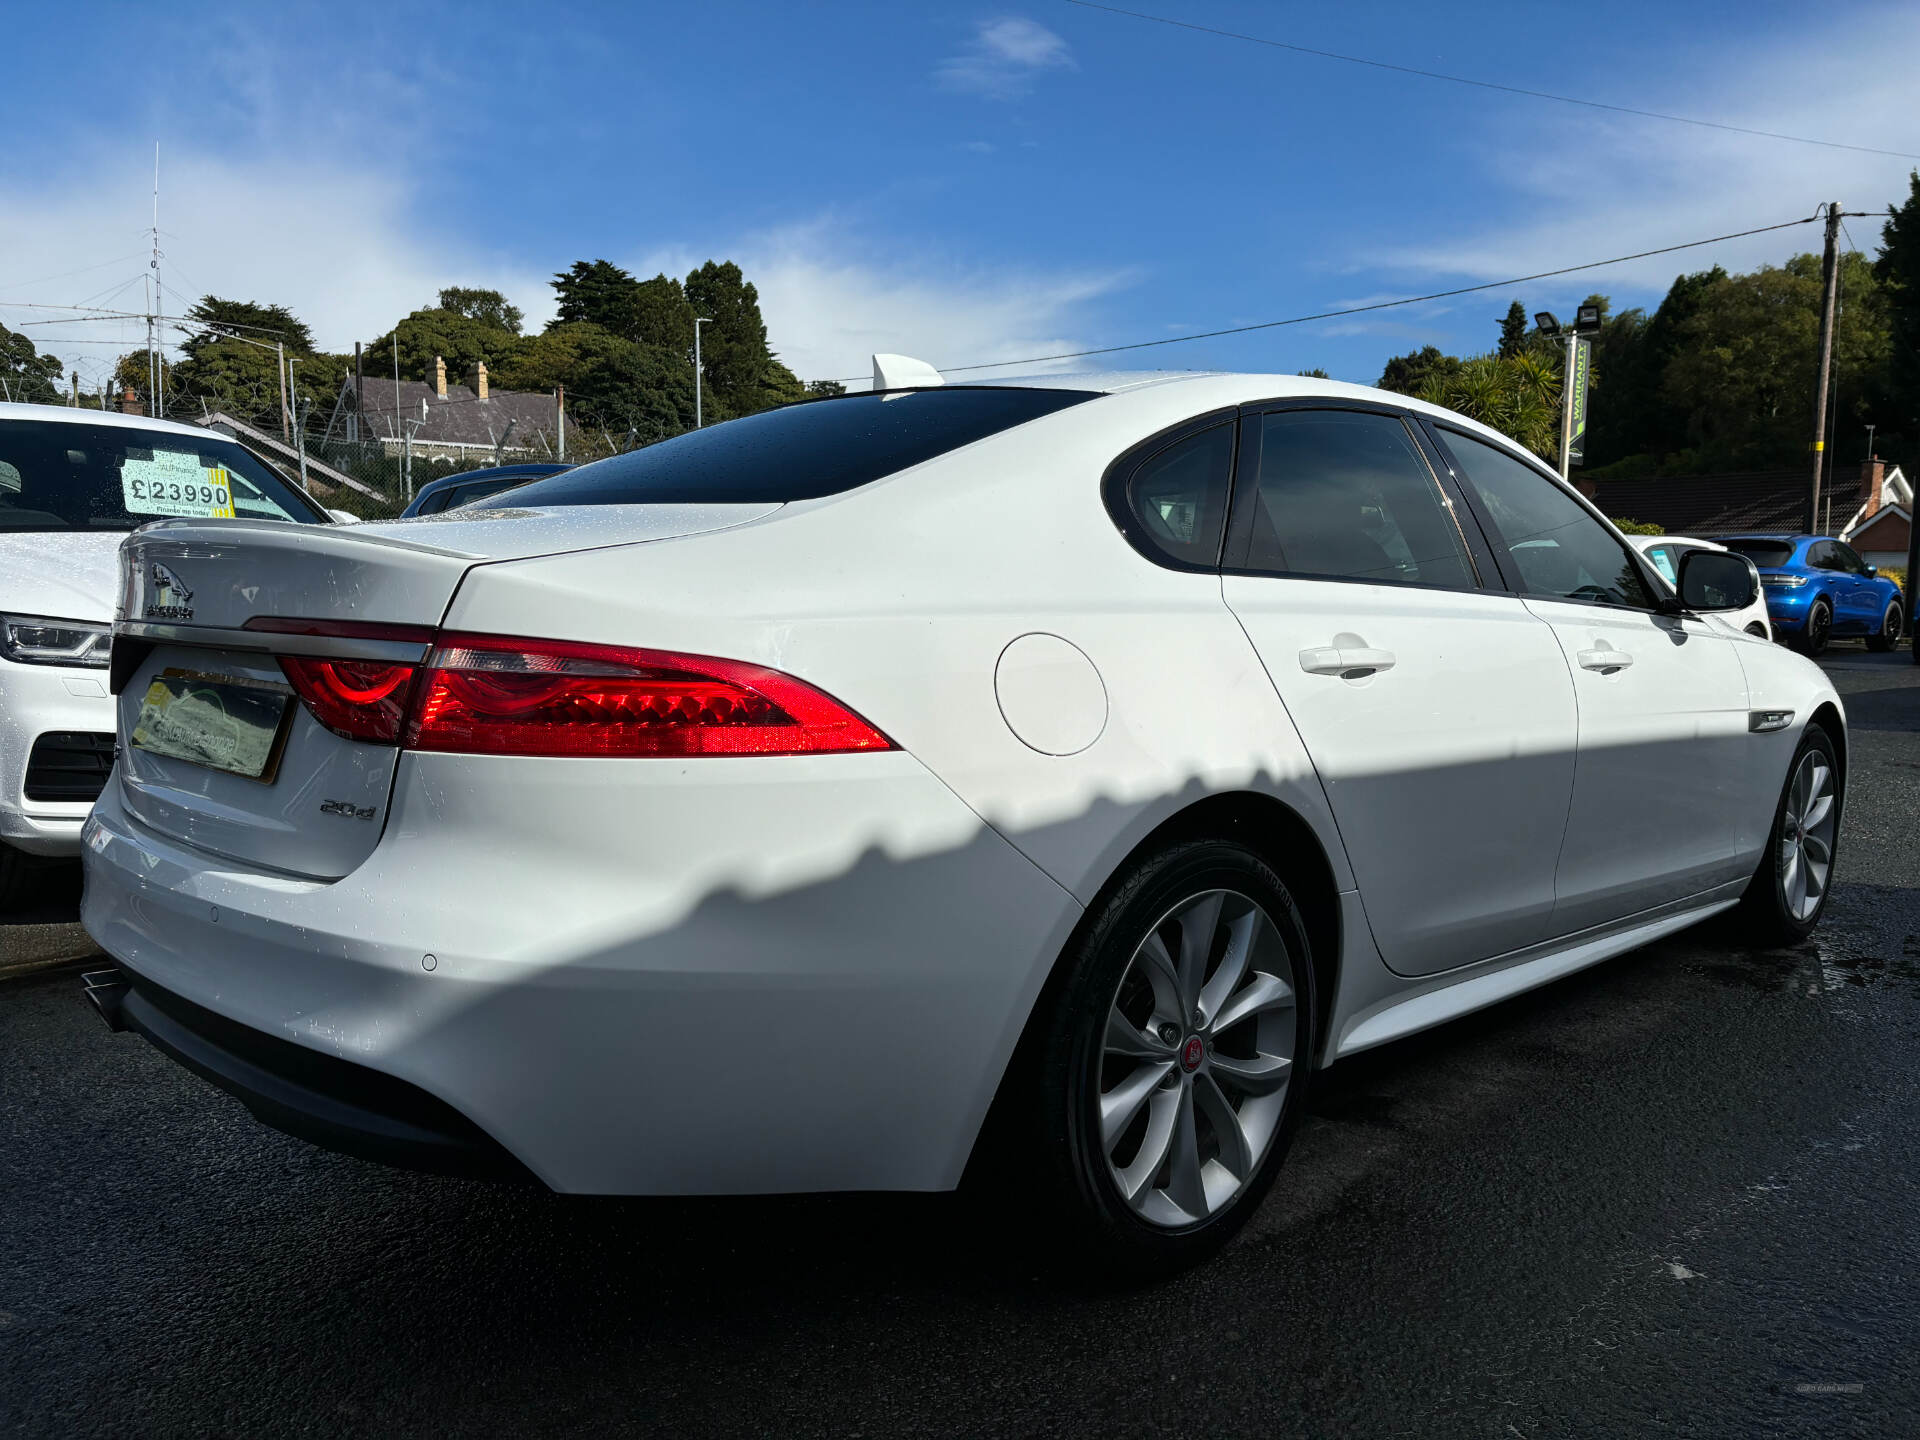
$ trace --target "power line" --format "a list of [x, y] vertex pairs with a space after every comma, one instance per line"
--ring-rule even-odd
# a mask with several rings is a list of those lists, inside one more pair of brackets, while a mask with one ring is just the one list
[[[944, 375], [1118, 353], [1233, 335], [1394, 308], [1507, 287], [1809, 224], [1823, 218], [1818, 212], [1812, 216], [1602, 260], [1568, 266], [1537, 273], [1416, 296], [1191, 334], [1071, 352], [957, 366], [937, 366]], [[857, 382], [870, 376], [833, 377], [836, 383]]]
[[1066, 4], [1211, 35], [1239, 40], [1311, 56], [1499, 92], [1598, 110], [1795, 143], [1919, 161], [1920, 153], [1898, 151], [1794, 135], [1596, 101], [1445, 73], [1256, 36], [1085, 0], [1063, 0]]

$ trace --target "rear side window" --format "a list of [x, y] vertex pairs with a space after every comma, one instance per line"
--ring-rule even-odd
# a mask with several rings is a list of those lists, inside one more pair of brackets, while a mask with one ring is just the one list
[[1149, 549], [1178, 564], [1211, 568], [1217, 564], [1225, 523], [1233, 456], [1233, 426], [1224, 423], [1183, 439], [1152, 455], [1135, 470], [1127, 486], [1128, 504], [1139, 532]]
[[1472, 589], [1477, 582], [1463, 538], [1435, 478], [1400, 418], [1358, 411], [1281, 411], [1258, 416], [1258, 460], [1247, 568], [1276, 574]]
[[1791, 559], [1794, 550], [1791, 544], [1779, 541], [1758, 539], [1734, 539], [1727, 542], [1728, 548], [1736, 553], [1743, 554], [1761, 568], [1776, 568], [1786, 565]]
[[542, 480], [487, 500], [483, 506], [782, 502], [815, 498], [851, 490], [1005, 430], [1097, 397], [1098, 392], [994, 387], [945, 387], [936, 389], [850, 396], [795, 405], [714, 425]]

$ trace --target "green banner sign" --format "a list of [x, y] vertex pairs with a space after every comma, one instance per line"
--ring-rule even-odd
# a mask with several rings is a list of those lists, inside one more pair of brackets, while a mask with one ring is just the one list
[[1576, 342], [1573, 364], [1572, 389], [1573, 401], [1569, 463], [1576, 466], [1584, 464], [1584, 438], [1587, 426], [1587, 405], [1591, 374], [1591, 341], [1581, 339]]

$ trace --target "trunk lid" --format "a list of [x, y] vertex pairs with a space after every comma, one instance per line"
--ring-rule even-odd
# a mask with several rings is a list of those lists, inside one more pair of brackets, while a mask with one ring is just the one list
[[[345, 738], [319, 723], [288, 686], [275, 653], [323, 653], [417, 661], [466, 573], [476, 565], [681, 537], [748, 523], [779, 508], [776, 504], [639, 506], [456, 512], [415, 520], [333, 527], [241, 520], [160, 522], [133, 533], [122, 547], [114, 673], [118, 712], [120, 796], [131, 817], [157, 832], [222, 857], [307, 878], [338, 879], [367, 858], [381, 837], [399, 749]], [[246, 627], [262, 618], [403, 628], [399, 637], [321, 642]], [[212, 763], [197, 763], [150, 747], [192, 750]], [[259, 778], [234, 771], [261, 768]]]

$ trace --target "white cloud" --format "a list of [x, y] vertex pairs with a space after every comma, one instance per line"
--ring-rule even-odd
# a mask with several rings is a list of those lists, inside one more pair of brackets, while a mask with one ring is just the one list
[[[1417, 244], [1374, 248], [1355, 256], [1360, 265], [1430, 275], [1495, 279], [1651, 249], [1809, 215], [1822, 200], [1839, 200], [1847, 210], [1879, 212], [1905, 196], [1910, 160], [1537, 103], [1504, 109], [1473, 158], [1514, 201], [1495, 208], [1493, 221]], [[1920, 52], [1920, 14], [1909, 8], [1843, 16], [1822, 12], [1818, 28], [1761, 49], [1722, 53], [1716, 66], [1675, 80], [1669, 97], [1614, 92], [1625, 103], [1695, 115], [1742, 127], [1920, 153], [1920, 126], [1905, 73], [1887, 57]], [[1739, 270], [1820, 246], [1820, 228], [1811, 225], [1529, 284], [1528, 294], [1578, 296], [1597, 289], [1663, 291], [1677, 273], [1720, 265]], [[1870, 253], [1879, 236], [1878, 218], [1848, 221], [1852, 239]], [[1529, 138], [1523, 147], [1494, 132], [1524, 120]]]
[[[266, 160], [240, 162], [185, 152], [163, 154], [160, 225], [166, 309], [176, 316], [204, 293], [286, 305], [310, 324], [321, 349], [350, 350], [355, 339], [370, 340], [412, 309], [433, 304], [439, 287], [456, 283], [499, 288], [537, 325], [553, 312], [547, 275], [448, 247], [445, 230], [415, 219], [407, 183], [366, 169], [334, 172], [308, 158], [296, 168]], [[126, 154], [77, 154], [56, 185], [29, 186], [0, 181], [0, 301], [76, 304], [86, 297], [111, 308], [142, 309], [152, 174]], [[122, 352], [144, 346], [144, 324], [88, 320], [25, 329], [40, 350], [54, 352], [91, 387]], [[14, 328], [52, 313], [0, 307], [0, 318]], [[77, 275], [61, 273], [117, 256], [129, 257]], [[133, 281], [115, 297], [112, 287]]]
[[[1132, 271], [1044, 272], [1013, 267], [900, 261], [847, 223], [825, 220], [746, 237], [714, 250], [734, 257], [757, 289], [771, 349], [802, 379], [857, 377], [870, 374], [872, 353], [906, 353], [938, 366], [983, 364], [1082, 349], [1091, 343], [1075, 330], [1089, 304], [1134, 282]], [[628, 267], [638, 274], [684, 275], [707, 256], [689, 247], [677, 246], [640, 255]], [[1069, 368], [1070, 361], [1031, 366], [1034, 371]]]
[[1036, 22], [1015, 16], [981, 22], [973, 38], [960, 52], [943, 60], [935, 69], [935, 79], [942, 89], [999, 100], [1011, 100], [1029, 92], [1043, 71], [1077, 67], [1070, 48], [1062, 37]]

